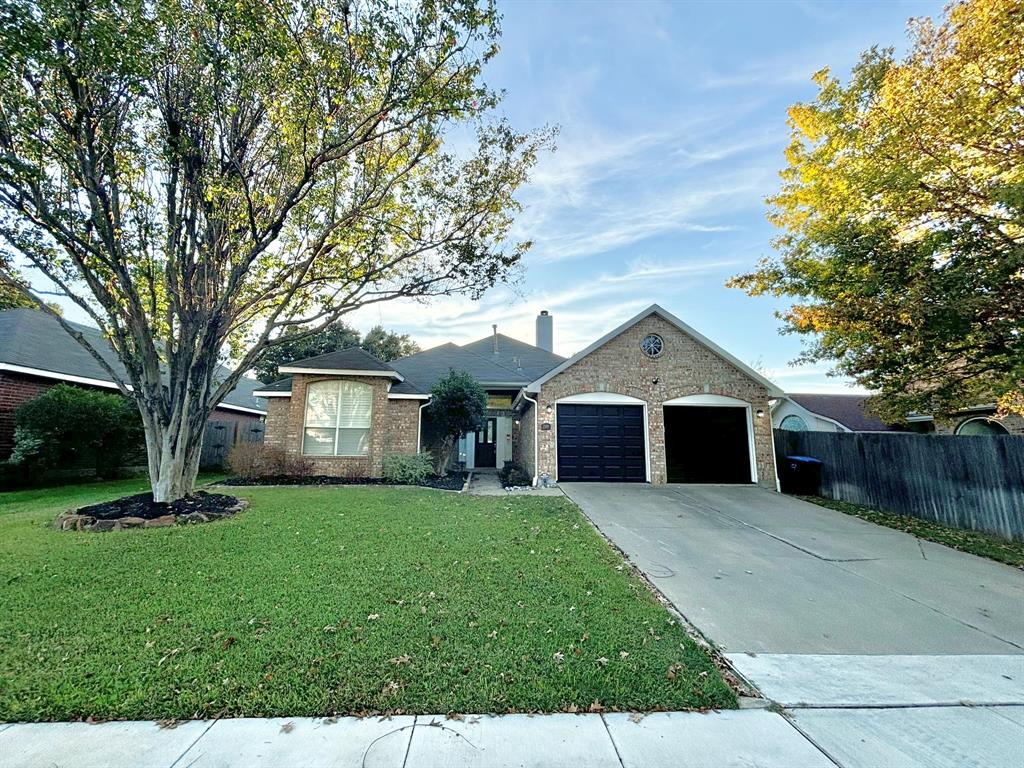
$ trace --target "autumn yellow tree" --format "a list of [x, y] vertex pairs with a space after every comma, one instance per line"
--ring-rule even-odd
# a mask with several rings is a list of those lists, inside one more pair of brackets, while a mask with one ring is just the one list
[[969, 0], [948, 6], [940, 24], [927, 19], [910, 21], [910, 53], [898, 60], [891, 49], [874, 48], [864, 54], [845, 84], [826, 69], [814, 75], [819, 91], [814, 102], [794, 105], [788, 113], [792, 136], [780, 191], [769, 199], [771, 221], [784, 231], [775, 243], [779, 255], [729, 282], [752, 295], [796, 296], [796, 303], [780, 315], [789, 331], [809, 336], [802, 361], [836, 360], [836, 370], [881, 393], [874, 407], [883, 415], [898, 419], [910, 411], [945, 411], [999, 399], [1007, 410], [1024, 410], [1021, 393], [1024, 376], [1024, 6], [1017, 0]]

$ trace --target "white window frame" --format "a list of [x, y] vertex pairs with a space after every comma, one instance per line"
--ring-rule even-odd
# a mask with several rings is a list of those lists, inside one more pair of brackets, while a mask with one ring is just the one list
[[[338, 443], [339, 433], [342, 428], [337, 426], [333, 427], [335, 433], [333, 453], [329, 454], [314, 454], [305, 452], [305, 433], [308, 428], [317, 429], [333, 429], [329, 427], [307, 427], [308, 412], [309, 406], [308, 402], [310, 389], [316, 385], [335, 384], [338, 390], [338, 407], [340, 412], [342, 400], [340, 389], [343, 384], [356, 385], [369, 388], [371, 392], [367, 430], [368, 438], [372, 437], [373, 401], [373, 386], [364, 382], [347, 381], [343, 379], [332, 380], [326, 379], [307, 383], [303, 408], [303, 428], [301, 436], [301, 454], [313, 458], [365, 458], [369, 456], [370, 450], [369, 439], [367, 445], [366, 453], [350, 454], [338, 454]], [[337, 424], [339, 414], [336, 414], [335, 423]]]

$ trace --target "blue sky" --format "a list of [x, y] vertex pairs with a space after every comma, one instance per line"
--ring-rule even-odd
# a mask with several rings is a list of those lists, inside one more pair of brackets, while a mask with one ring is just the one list
[[455, 298], [430, 304], [381, 307], [354, 316], [356, 326], [367, 327], [378, 321], [412, 335], [423, 345], [480, 338], [497, 322], [500, 332], [532, 341], [534, 315], [542, 308], [554, 314], [556, 352], [567, 355], [576, 352], [650, 303], [657, 302], [740, 358], [763, 370], [787, 391], [850, 391], [846, 380], [826, 377], [829, 365], [790, 367], [801, 348], [800, 338], [781, 335], [773, 311], [786, 303], [725, 288], [724, 281], [770, 253], [774, 228], [765, 219], [764, 198], [776, 188], [788, 137], [786, 107], [816, 94], [810, 75], [825, 65], [845, 76], [862, 51], [876, 44], [904, 48], [908, 17], [940, 14], [941, 2], [779, 2], [712, 3], [505, 2], [500, 6], [504, 14], [502, 49], [486, 76], [491, 85], [508, 91], [502, 110], [519, 130], [553, 124], [560, 126], [557, 151], [541, 159], [532, 184], [519, 195], [526, 208], [517, 222], [515, 235], [535, 241], [518, 286], [493, 288], [480, 303]]

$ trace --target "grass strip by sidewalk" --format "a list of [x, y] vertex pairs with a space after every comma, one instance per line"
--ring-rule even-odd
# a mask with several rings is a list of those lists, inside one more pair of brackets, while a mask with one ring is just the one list
[[234, 518], [196, 526], [99, 533], [55, 531], [51, 523], [61, 510], [142, 490], [144, 480], [0, 494], [0, 720], [151, 719], [226, 716], [305, 716], [372, 713], [505, 712], [732, 708], [737, 700], [709, 658], [568, 500], [559, 498], [477, 497], [413, 488], [351, 487], [235, 488], [231, 492], [251, 500], [251, 508]]
[[911, 516], [880, 511], [867, 506], [815, 496], [797, 496], [802, 499], [880, 525], [907, 532], [919, 538], [948, 546], [952, 548], [1020, 568], [1024, 568], [1024, 542], [1007, 540], [1000, 537], [982, 532], [955, 528]]

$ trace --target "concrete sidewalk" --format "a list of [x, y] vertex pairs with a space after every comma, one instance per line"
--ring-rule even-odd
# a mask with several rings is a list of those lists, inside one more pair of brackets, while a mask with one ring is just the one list
[[210, 768], [449, 768], [453, 767], [508, 768], [528, 766], [594, 768], [835, 768], [834, 764], [784, 717], [763, 709], [697, 713], [655, 713], [643, 717], [627, 714], [468, 716], [458, 721], [441, 716], [318, 719], [296, 718], [189, 721], [168, 729], [149, 722], [18, 724], [0, 726], [0, 768]]

